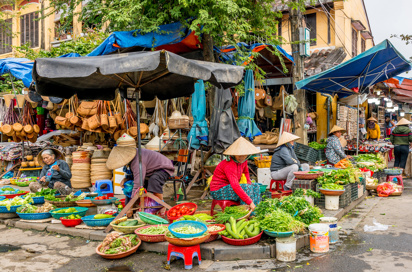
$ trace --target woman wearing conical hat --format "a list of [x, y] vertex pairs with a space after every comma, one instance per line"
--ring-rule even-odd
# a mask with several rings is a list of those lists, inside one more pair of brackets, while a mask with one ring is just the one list
[[394, 167], [399, 168], [405, 169], [406, 164], [409, 153], [409, 147], [412, 140], [412, 133], [409, 127], [412, 123], [404, 118], [402, 118], [396, 125], [395, 129], [391, 132], [390, 139], [393, 145], [395, 146], [394, 149], [395, 160]]
[[367, 120], [367, 136], [366, 138], [370, 140], [379, 140], [381, 134], [379, 124], [378, 126], [377, 121], [375, 118], [371, 117], [368, 119]]
[[[152, 193], [160, 199], [163, 200], [163, 186], [170, 176], [174, 174], [174, 167], [172, 161], [158, 152], [146, 149], [141, 149], [142, 163], [142, 175], [143, 179], [142, 183], [147, 191]], [[126, 196], [126, 202], [137, 193], [140, 186], [139, 169], [139, 159], [137, 153], [136, 142], [133, 137], [127, 134], [124, 134], [116, 140], [116, 145], [112, 150], [106, 163], [106, 167], [111, 170], [126, 166], [130, 166], [130, 169], [133, 175], [133, 188], [132, 193]], [[124, 179], [120, 185], [123, 186]]]
[[309, 171], [310, 169], [308, 164], [301, 164], [296, 155], [293, 148], [295, 139], [296, 140], [301, 138], [288, 132], [283, 132], [279, 140], [276, 148], [272, 157], [271, 165], [270, 170], [272, 179], [277, 180], [286, 180], [283, 190], [289, 190], [292, 188], [293, 182], [295, 178], [294, 172], [298, 172], [300, 168], [303, 171]]
[[[254, 145], [244, 138], [240, 136], [223, 154], [227, 156], [227, 159], [222, 161], [215, 169], [210, 186], [210, 194], [214, 200], [226, 200], [239, 201], [243, 204], [249, 205], [250, 209], [254, 210], [256, 205], [261, 201], [260, 188], [258, 184], [251, 182], [247, 163], [248, 156], [261, 152]], [[239, 182], [242, 176], [244, 174], [248, 184], [240, 184]]]
[[346, 130], [336, 125], [331, 129], [330, 133], [329, 131], [329, 136], [327, 140], [327, 145], [325, 151], [326, 157], [328, 162], [334, 165], [344, 158], [351, 158], [351, 156], [347, 156], [344, 151], [343, 148], [341, 138], [342, 135]]

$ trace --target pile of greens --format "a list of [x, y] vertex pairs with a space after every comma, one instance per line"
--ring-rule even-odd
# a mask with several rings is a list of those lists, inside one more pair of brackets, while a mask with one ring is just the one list
[[[106, 254], [116, 254], [127, 251], [134, 247], [138, 244], [139, 241], [136, 234], [130, 234], [128, 235], [120, 236], [112, 241], [106, 245], [100, 248], [100, 252]], [[103, 241], [103, 245], [104, 243], [106, 241]]]
[[322, 218], [322, 211], [317, 207], [310, 206], [312, 205], [302, 197], [291, 195], [282, 198], [281, 200], [277, 199], [268, 199], [260, 202], [256, 208], [255, 211], [256, 216], [259, 221], [265, 220], [272, 215], [273, 212], [279, 209], [287, 213], [293, 217], [297, 220], [302, 222], [307, 225], [314, 223], [318, 223], [321, 216]]
[[18, 196], [11, 199], [7, 199], [0, 201], [0, 206], [6, 206], [7, 210], [9, 211], [11, 206], [17, 206], [26, 204], [34, 202], [31, 196], [26, 196], [23, 198]]
[[304, 231], [306, 227], [304, 223], [297, 220], [290, 214], [280, 209], [276, 209], [267, 216], [262, 220], [259, 223], [260, 228], [266, 230], [274, 232], [287, 232], [292, 231], [296, 233], [300, 233]]
[[249, 213], [248, 209], [244, 206], [229, 206], [231, 207], [226, 207], [223, 213], [218, 213], [215, 215], [215, 219], [216, 223], [223, 224], [230, 221], [228, 220], [232, 217], [236, 220], [248, 214]]
[[299, 197], [306, 196], [311, 196], [315, 198], [321, 198], [321, 194], [314, 191], [310, 189], [306, 189], [298, 188], [293, 192], [293, 196]]
[[321, 144], [317, 142], [311, 142], [307, 145], [310, 147], [317, 150], [324, 150], [326, 148], [326, 144]]

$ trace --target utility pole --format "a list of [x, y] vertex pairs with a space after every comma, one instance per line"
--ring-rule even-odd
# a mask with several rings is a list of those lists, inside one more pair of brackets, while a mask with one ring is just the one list
[[[299, 44], [300, 40], [300, 30], [303, 26], [303, 16], [300, 9], [293, 9], [289, 6], [289, 18], [291, 26], [292, 55], [294, 59], [295, 63], [293, 70], [293, 74], [292, 81], [293, 85], [298, 81], [304, 79], [304, 63], [303, 58], [300, 54]], [[296, 112], [295, 119], [295, 134], [301, 138], [297, 141], [303, 144], [307, 144], [308, 143], [306, 130], [304, 130], [304, 125], [306, 121], [306, 90], [294, 90], [293, 93], [297, 101], [298, 105]], [[290, 0], [298, 4], [299, 0]]]

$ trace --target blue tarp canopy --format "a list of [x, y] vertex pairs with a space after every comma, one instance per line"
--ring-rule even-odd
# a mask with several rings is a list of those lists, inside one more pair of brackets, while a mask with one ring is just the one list
[[[259, 43], [252, 44], [250, 45], [243, 42], [237, 43], [238, 48], [239, 47], [243, 47], [250, 51], [249, 57], [251, 57], [253, 51], [254, 52], [258, 52], [268, 47], [276, 48], [281, 54], [292, 62], [294, 62], [294, 60], [292, 56], [287, 53], [284, 49], [279, 46], [272, 45]], [[230, 63], [235, 64], [236, 60], [236, 53], [237, 51], [235, 46], [233, 45], [228, 45], [230, 46], [225, 46], [220, 48], [215, 46], [214, 49], [218, 54], [219, 52], [219, 58], [223, 61], [227, 63]]]
[[0, 59], [0, 75], [10, 73], [16, 78], [22, 80], [25, 87], [29, 87], [31, 82], [32, 82], [32, 70], [34, 62], [28, 59], [24, 58], [7, 58], [3, 59]]
[[[117, 51], [120, 49], [135, 48], [135, 50], [131, 49], [131, 51], [141, 51], [145, 49], [151, 50], [151, 48], [164, 49], [175, 53], [191, 51], [187, 49], [200, 49], [197, 46], [198, 41], [193, 32], [179, 22], [159, 26], [159, 31], [142, 34], [140, 30], [122, 31], [114, 32], [100, 44], [97, 48], [86, 56], [95, 56], [106, 55]], [[157, 48], [165, 45], [174, 45], [174, 48], [166, 47], [168, 48]]]
[[192, 96], [192, 101], [191, 110], [193, 117], [194, 122], [192, 127], [188, 135], [188, 139], [192, 138], [191, 141], [191, 147], [195, 149], [199, 149], [201, 144], [206, 145], [208, 144], [208, 138], [209, 132], [206, 119], [206, 97], [204, 84], [203, 80], [198, 80], [195, 84], [195, 90]]
[[238, 109], [238, 113], [239, 117], [237, 123], [241, 135], [250, 139], [253, 140], [253, 137], [257, 136], [262, 134], [256, 125], [254, 120], [255, 110], [255, 91], [253, 71], [251, 70], [246, 70], [244, 79], [245, 83], [245, 95], [239, 98]]
[[411, 70], [410, 62], [405, 59], [387, 39], [381, 43], [353, 58], [341, 64], [327, 70], [321, 73], [300, 81], [296, 83], [296, 88], [301, 89], [330, 94], [337, 94], [341, 97], [345, 97], [355, 93], [351, 89], [358, 88], [361, 90], [372, 85], [388, 79], [407, 71]]

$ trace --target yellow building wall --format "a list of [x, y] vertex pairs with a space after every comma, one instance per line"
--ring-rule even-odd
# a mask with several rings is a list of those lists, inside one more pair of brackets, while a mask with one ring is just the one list
[[[12, 35], [13, 33], [12, 44], [14, 46], [20, 46], [21, 39], [20, 38], [20, 16], [30, 13], [38, 11], [42, 8], [40, 3], [31, 3], [21, 6], [19, 6], [22, 1], [18, 1], [13, 11], [9, 16], [12, 17]], [[54, 40], [55, 32], [55, 24], [54, 20], [55, 16], [53, 14], [39, 21], [39, 47], [33, 48], [35, 50], [39, 50], [43, 42], [44, 44], [44, 49], [48, 51], [51, 47], [51, 42], [55, 41]], [[82, 31], [82, 23], [76, 15], [73, 21], [73, 38], [79, 37]], [[14, 48], [11, 53], [1, 54], [0, 59], [11, 57], [19, 57], [18, 53]], [[47, 8], [50, 4], [50, 0], [43, 0], [43, 6]], [[76, 8], [75, 12], [81, 11], [81, 4]], [[41, 29], [43, 26], [44, 32], [43, 36]], [[45, 10], [46, 14], [51, 11]], [[6, 11], [5, 16], [9, 15]], [[41, 14], [38, 15], [41, 17]]]

